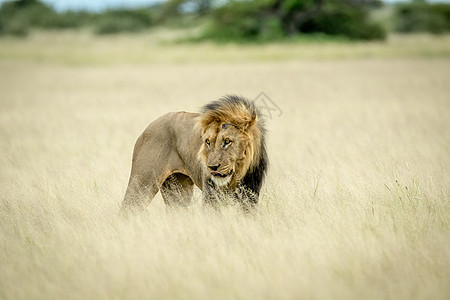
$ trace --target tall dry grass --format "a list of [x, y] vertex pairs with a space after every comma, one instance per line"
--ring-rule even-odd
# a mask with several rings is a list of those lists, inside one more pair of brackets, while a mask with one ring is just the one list
[[[131, 299], [135, 298], [172, 299], [448, 299], [450, 295], [450, 183], [450, 85], [450, 60], [446, 57], [430, 59], [358, 59], [315, 61], [261, 62], [232, 64], [212, 63], [77, 66], [2, 59], [0, 67], [0, 299]], [[179, 110], [196, 111], [201, 105], [226, 93], [237, 93], [251, 98], [263, 90], [284, 112], [268, 120], [270, 168], [257, 213], [248, 217], [232, 206], [217, 213], [202, 209], [200, 192], [196, 191], [194, 205], [186, 210], [167, 211], [159, 194], [145, 212], [126, 221], [118, 217], [118, 210], [128, 179], [134, 141], [149, 122], [166, 112]]]

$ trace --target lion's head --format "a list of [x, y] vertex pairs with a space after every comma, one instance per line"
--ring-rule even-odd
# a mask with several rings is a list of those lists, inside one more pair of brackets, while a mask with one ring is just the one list
[[218, 186], [235, 186], [248, 172], [253, 170], [259, 164], [262, 153], [264, 128], [261, 116], [255, 105], [251, 102], [240, 97], [234, 96], [227, 96], [219, 100], [211, 103], [203, 107], [202, 113], [198, 119], [198, 124], [202, 130], [203, 143], [199, 152], [199, 159], [203, 162], [205, 171]]

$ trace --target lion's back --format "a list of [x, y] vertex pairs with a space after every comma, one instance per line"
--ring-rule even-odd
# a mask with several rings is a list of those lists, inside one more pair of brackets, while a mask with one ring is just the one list
[[201, 145], [201, 135], [200, 130], [196, 125], [196, 118], [199, 114], [186, 112], [171, 112], [162, 116], [150, 123], [141, 135], [136, 142], [133, 157], [133, 164], [132, 169], [141, 170], [146, 168], [150, 168], [152, 172], [160, 173], [161, 172], [168, 172], [177, 170], [190, 176], [198, 186], [200, 183], [201, 167], [198, 162], [197, 155]]

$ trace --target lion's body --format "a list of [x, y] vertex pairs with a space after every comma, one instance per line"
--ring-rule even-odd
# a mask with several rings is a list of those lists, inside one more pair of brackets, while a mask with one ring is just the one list
[[[195, 185], [202, 190], [205, 202], [214, 204], [217, 198], [218, 193], [230, 195], [244, 202], [256, 203], [267, 166], [267, 160], [264, 143], [264, 131], [257, 108], [246, 100], [232, 96], [206, 105], [202, 114], [182, 112], [169, 113], [152, 122], [144, 131], [136, 142], [133, 154], [131, 174], [122, 208], [142, 207], [147, 205], [160, 190], [166, 204], [186, 205], [190, 203]], [[205, 147], [205, 137], [209, 142]], [[224, 144], [225, 139], [230, 143]], [[213, 140], [215, 147], [211, 146]]]

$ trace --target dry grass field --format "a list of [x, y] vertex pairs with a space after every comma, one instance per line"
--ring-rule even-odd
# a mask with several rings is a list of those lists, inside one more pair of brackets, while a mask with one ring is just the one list
[[[450, 299], [450, 37], [394, 37], [385, 43], [362, 44], [332, 43], [279, 44], [262, 46], [176, 45], [145, 35], [95, 39], [85, 34], [48, 34], [40, 33], [23, 40], [0, 38], [0, 299]], [[264, 91], [282, 111], [267, 119], [270, 166], [257, 213], [245, 216], [234, 205], [215, 214], [202, 208], [200, 191], [196, 191], [193, 206], [183, 210], [167, 210], [158, 194], [145, 212], [125, 221], [117, 213], [127, 184], [135, 139], [152, 120], [169, 111], [198, 111], [200, 106], [229, 92], [252, 98]]]

